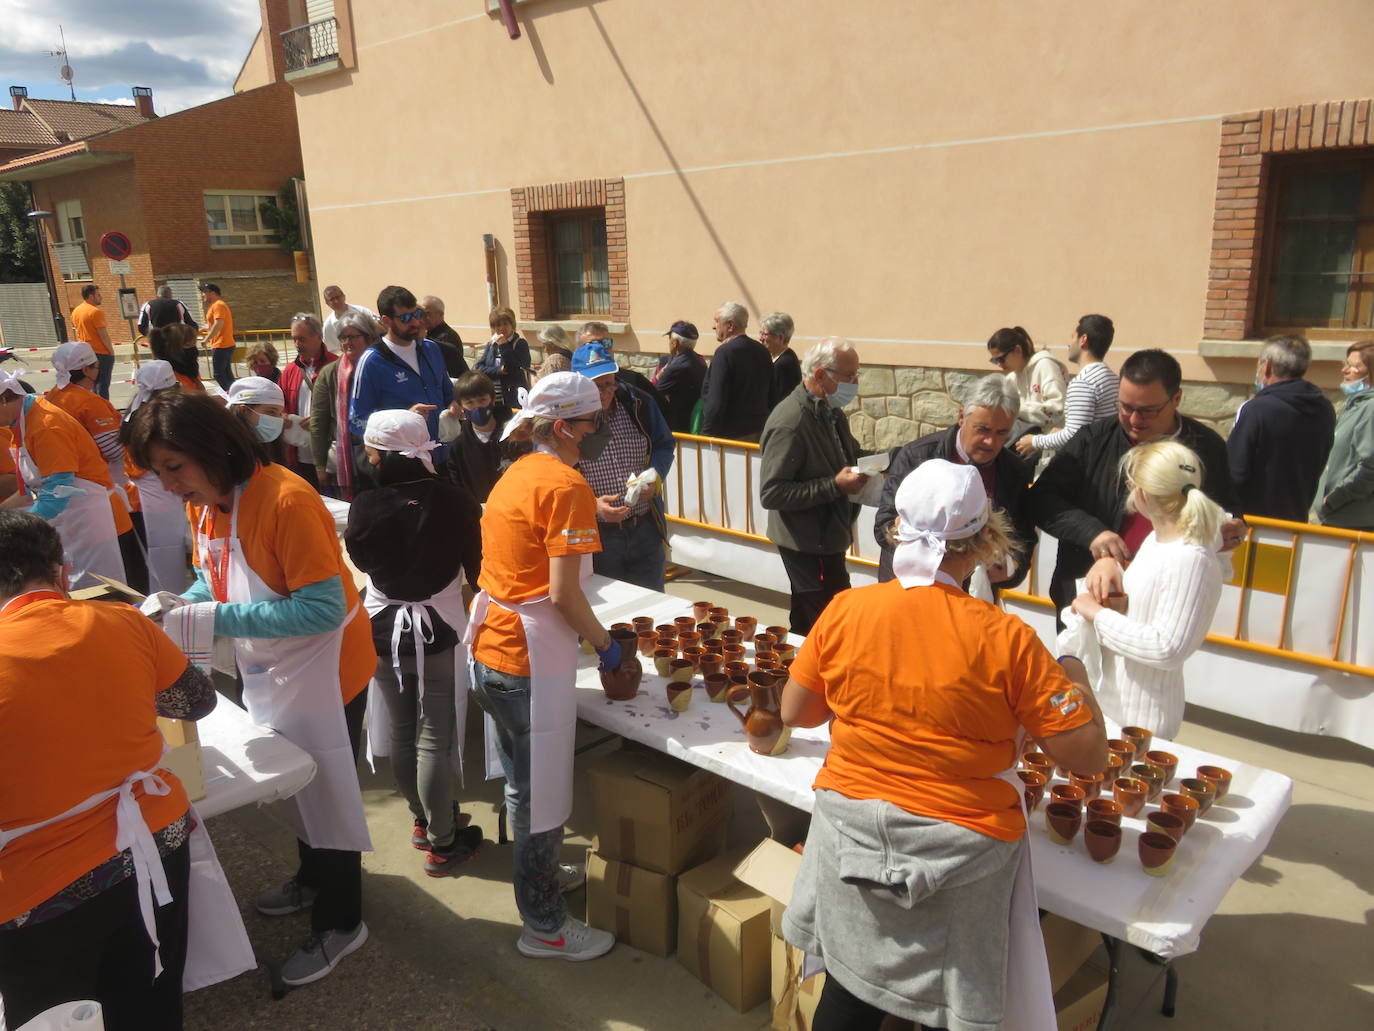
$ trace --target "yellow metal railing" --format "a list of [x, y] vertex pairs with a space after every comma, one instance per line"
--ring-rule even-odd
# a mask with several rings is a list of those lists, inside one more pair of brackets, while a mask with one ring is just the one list
[[[1240, 590], [1234, 630], [1230, 634], [1210, 633], [1207, 642], [1249, 653], [1315, 667], [1374, 678], [1374, 668], [1339, 659], [1352, 606], [1356, 572], [1362, 560], [1374, 547], [1374, 533], [1248, 516], [1246, 540], [1234, 554], [1232, 586]], [[675, 467], [676, 492], [669, 500], [667, 521], [688, 527], [767, 544], [768, 540], [754, 524], [752, 500], [754, 496], [752, 463], [745, 461], [745, 503], [742, 520], [724, 501], [727, 491], [726, 456], [732, 452], [748, 455], [759, 450], [758, 444], [675, 432], [677, 444]], [[1295, 571], [1300, 567], [1304, 543], [1319, 540], [1336, 540], [1348, 543], [1343, 569], [1339, 611], [1330, 654], [1324, 655], [1295, 649], [1289, 640], [1296, 595]], [[1245, 631], [1246, 620], [1255, 591], [1283, 596], [1281, 615], [1275, 622], [1277, 638], [1271, 642], [1253, 640]], [[1053, 609], [1052, 600], [1040, 592], [1033, 561], [1026, 589], [1002, 592], [1003, 599]], [[709, 465], [717, 486], [721, 523], [707, 522], [705, 498]], [[684, 478], [695, 476], [696, 518], [685, 510]], [[1289, 548], [1256, 540], [1256, 531], [1275, 531], [1289, 536]], [[849, 560], [876, 569], [877, 561], [860, 556], [852, 543]], [[683, 443], [694, 444], [695, 461], [683, 463]]]

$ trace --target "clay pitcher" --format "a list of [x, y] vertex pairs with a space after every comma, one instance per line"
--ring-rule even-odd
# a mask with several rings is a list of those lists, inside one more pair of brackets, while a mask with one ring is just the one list
[[642, 677], [642, 666], [636, 651], [637, 635], [633, 628], [611, 630], [611, 637], [619, 643], [621, 648], [621, 662], [615, 670], [600, 673], [601, 684], [607, 697], [613, 700], [627, 700], [637, 695]]
[[[725, 702], [741, 722], [751, 751], [763, 755], [779, 755], [785, 752], [792, 729], [784, 726], [780, 714], [780, 686], [776, 678], [769, 673], [756, 671], [748, 675], [748, 689], [731, 691]], [[747, 696], [750, 702], [749, 710], [742, 712], [737, 706]]]

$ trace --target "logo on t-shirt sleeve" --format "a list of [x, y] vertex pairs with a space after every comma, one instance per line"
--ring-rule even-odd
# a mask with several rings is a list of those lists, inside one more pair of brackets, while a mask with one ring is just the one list
[[1082, 696], [1080, 689], [1075, 686], [1061, 693], [1052, 695], [1049, 703], [1064, 716], [1068, 716], [1077, 711], [1081, 704], [1079, 700]]
[[598, 542], [598, 532], [596, 527], [585, 529], [569, 528], [561, 531], [562, 536], [566, 539], [566, 543], [570, 545], [578, 545]]

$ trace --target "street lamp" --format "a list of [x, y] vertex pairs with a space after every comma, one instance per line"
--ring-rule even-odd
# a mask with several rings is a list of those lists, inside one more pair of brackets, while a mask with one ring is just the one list
[[62, 316], [57, 299], [48, 253], [48, 249], [43, 230], [44, 220], [53, 216], [52, 212], [40, 209], [27, 211], [26, 216], [33, 222], [44, 275], [57, 342], [62, 343], [66, 338], [65, 322]]

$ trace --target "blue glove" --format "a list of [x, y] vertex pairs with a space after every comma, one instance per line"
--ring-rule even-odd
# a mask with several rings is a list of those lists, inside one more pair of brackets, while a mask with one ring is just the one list
[[622, 657], [620, 644], [612, 637], [606, 649], [595, 649], [600, 659], [599, 668], [600, 672], [612, 672], [619, 668]]

